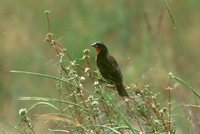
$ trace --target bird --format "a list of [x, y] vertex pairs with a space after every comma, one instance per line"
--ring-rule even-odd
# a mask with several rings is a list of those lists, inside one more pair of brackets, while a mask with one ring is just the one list
[[116, 86], [116, 88], [118, 92], [119, 96], [124, 97], [129, 97], [129, 96], [127, 92], [123, 83], [123, 77], [119, 66], [117, 62], [114, 57], [110, 55], [108, 49], [104, 44], [105, 43], [100, 42], [96, 42], [90, 45], [96, 49], [97, 56], [96, 57], [96, 64], [98, 68], [100, 73], [103, 77], [106, 80], [110, 83]]

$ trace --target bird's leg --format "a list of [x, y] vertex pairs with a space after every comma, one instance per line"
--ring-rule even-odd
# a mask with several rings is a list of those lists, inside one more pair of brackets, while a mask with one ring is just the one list
[[113, 83], [109, 81], [107, 81], [103, 79], [99, 79], [97, 80], [101, 83], [103, 83], [107, 85], [113, 85]]
[[105, 79], [98, 79], [99, 83], [104, 83], [107, 87], [112, 88], [116, 87], [115, 86], [112, 82], [104, 80]]

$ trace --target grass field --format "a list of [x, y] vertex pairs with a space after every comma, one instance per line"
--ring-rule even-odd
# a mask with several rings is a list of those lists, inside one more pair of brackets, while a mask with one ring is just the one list
[[[116, 0], [105, 1], [89, 0], [85, 1], [71, 0], [62, 1], [46, 0], [38, 2], [23, 0], [17, 2], [0, 0], [0, 42], [1, 46], [0, 53], [0, 103], [1, 107], [0, 116], [0, 133], [62, 133], [105, 133], [140, 133], [138, 132], [154, 133], [175, 132], [179, 134], [195, 134], [200, 132], [199, 128], [200, 124], [199, 96], [200, 92], [199, 88], [200, 84], [199, 77], [200, 76], [199, 47], [200, 40], [199, 36], [200, 22], [199, 11], [200, 1], [190, 0], [186, 0], [168, 1], [164, 0], [156, 1]], [[103, 41], [108, 47], [111, 54], [115, 56], [119, 63], [124, 76], [124, 83], [129, 87], [128, 91], [134, 101], [130, 100], [128, 103], [118, 96], [116, 91], [112, 90], [104, 82], [99, 85], [93, 85], [97, 81], [96, 77], [100, 77], [95, 64], [95, 51], [89, 46], [96, 41]], [[49, 19], [51, 27], [49, 31], [45, 10], [50, 10]], [[21, 116], [18, 113], [21, 108], [26, 108], [28, 113]], [[27, 71], [27, 72], [10, 73], [10, 70]], [[52, 37], [48, 32], [55, 34]], [[54, 39], [56, 43], [51, 46]], [[54, 50], [59, 48], [59, 53]], [[86, 73], [85, 68], [90, 68]], [[169, 2], [167, 6], [165, 2]], [[62, 44], [62, 48], [58, 47]]]

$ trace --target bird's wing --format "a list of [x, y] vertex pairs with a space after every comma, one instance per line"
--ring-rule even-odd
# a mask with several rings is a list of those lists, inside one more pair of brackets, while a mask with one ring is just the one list
[[117, 70], [115, 71], [119, 70], [119, 66], [117, 62], [113, 56], [108, 55], [107, 58], [110, 64], [109, 66], [114, 70]]
[[108, 66], [109, 72], [107, 74], [108, 78], [109, 76], [111, 80], [116, 81], [122, 81], [123, 77], [122, 76], [121, 71], [117, 62], [114, 58], [115, 57], [113, 57], [109, 55], [107, 58], [109, 62], [107, 63], [109, 63]]

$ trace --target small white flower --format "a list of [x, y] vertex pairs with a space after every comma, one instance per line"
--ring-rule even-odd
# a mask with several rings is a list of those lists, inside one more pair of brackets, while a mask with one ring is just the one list
[[74, 66], [76, 65], [76, 61], [74, 60], [75, 61], [71, 61], [71, 65]]
[[88, 98], [88, 100], [91, 100], [95, 97], [93, 95], [89, 95]]
[[99, 104], [98, 101], [92, 101], [92, 103], [90, 104], [94, 105], [98, 105]]
[[23, 114], [24, 116], [27, 112], [26, 108], [23, 108], [19, 110], [19, 115], [23, 116]]
[[55, 40], [51, 40], [51, 44], [54, 45], [56, 44], [56, 41]]
[[60, 56], [59, 63], [62, 63], [63, 61], [63, 56]]
[[81, 76], [80, 79], [82, 81], [84, 81], [86, 78], [83, 76]]
[[174, 78], [174, 74], [173, 76], [172, 72], [169, 72], [168, 74], [168, 78]]
[[63, 53], [59, 53], [59, 55], [63, 57], [65, 55]]
[[91, 51], [89, 49], [84, 49], [83, 53], [87, 54]]
[[79, 84], [79, 86], [82, 90], [83, 87], [83, 84]]
[[91, 68], [85, 68], [85, 73], [87, 73], [90, 69]]
[[95, 86], [99, 84], [98, 80], [97, 82], [96, 80], [94, 83]]

